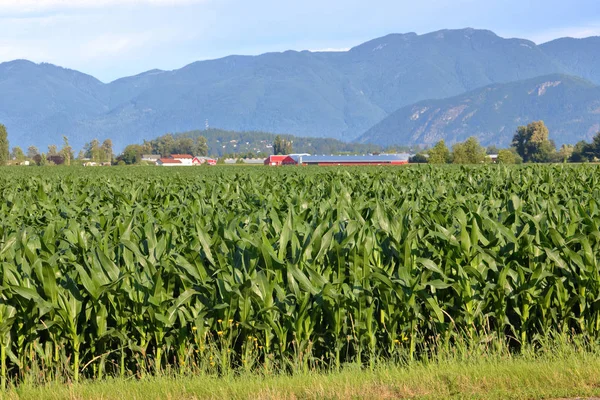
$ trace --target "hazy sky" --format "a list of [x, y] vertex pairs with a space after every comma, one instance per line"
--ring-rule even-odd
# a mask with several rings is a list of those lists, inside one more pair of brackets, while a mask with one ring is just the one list
[[221, 57], [232, 54], [254, 54], [291, 49], [300, 50], [346, 49], [371, 39], [391, 33], [416, 32], [420, 34], [446, 28], [472, 27], [489, 29], [504, 37], [522, 37], [539, 43], [563, 36], [582, 37], [600, 35], [600, 0], [0, 0], [0, 62], [23, 58], [38, 62], [48, 62], [88, 73], [104, 81], [135, 74], [154, 68], [175, 69], [194, 61]]

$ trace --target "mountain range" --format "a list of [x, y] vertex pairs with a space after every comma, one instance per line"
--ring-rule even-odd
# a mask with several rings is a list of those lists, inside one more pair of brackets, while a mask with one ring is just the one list
[[[166, 133], [195, 130], [209, 121], [210, 126], [239, 131], [263, 131], [382, 144], [417, 144], [448, 137], [450, 142], [468, 135], [477, 135], [484, 144], [505, 144], [518, 125], [533, 119], [549, 120], [552, 138], [558, 143], [573, 142], [588, 136], [600, 122], [600, 115], [594, 107], [600, 81], [600, 37], [581, 39], [564, 38], [540, 45], [527, 40], [502, 38], [490, 31], [470, 29], [444, 30], [426, 34], [393, 34], [364, 43], [345, 52], [290, 51], [252, 56], [231, 56], [216, 60], [196, 62], [174, 71], [155, 70], [105, 83], [85, 74], [52, 65], [19, 60], [0, 64], [0, 121], [7, 126], [11, 145], [44, 147], [62, 142], [62, 135], [67, 135], [75, 149], [94, 138], [111, 138], [116, 149]], [[467, 103], [468, 107], [448, 124], [440, 124], [438, 117]], [[529, 95], [533, 86], [559, 80], [561, 84], [546, 89], [544, 97]], [[491, 113], [498, 96], [507, 96], [501, 108]], [[418, 119], [411, 121], [412, 111], [427, 108]], [[481, 95], [494, 92], [481, 101]], [[586, 107], [586, 112], [572, 108]]]
[[517, 126], [525, 125], [529, 122], [542, 119], [548, 127], [557, 145], [573, 143], [579, 140], [589, 141], [600, 129], [600, 87], [584, 79], [567, 75], [549, 75], [521, 81], [488, 86], [446, 99], [423, 101], [397, 110], [357, 139], [358, 143], [367, 143], [385, 146], [401, 143], [407, 145], [422, 144], [431, 145], [442, 139], [450, 143], [462, 142], [471, 136], [477, 136], [481, 143], [506, 146], [510, 144]]

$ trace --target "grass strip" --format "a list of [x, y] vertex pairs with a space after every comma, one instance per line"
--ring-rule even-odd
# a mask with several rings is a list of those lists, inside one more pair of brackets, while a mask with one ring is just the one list
[[186, 377], [167, 376], [135, 380], [111, 379], [99, 382], [84, 382], [72, 385], [55, 383], [42, 386], [22, 386], [4, 393], [1, 398], [14, 399], [174, 399], [383, 399], [402, 398], [435, 399], [449, 398], [466, 399], [539, 399], [589, 398], [600, 395], [600, 355], [575, 353], [565, 356], [544, 355], [539, 357], [482, 358], [475, 360], [451, 360], [415, 364], [403, 367], [393, 366], [379, 366], [372, 370], [349, 367], [337, 373], [316, 373], [272, 376], [248, 375], [229, 377], [200, 376]]

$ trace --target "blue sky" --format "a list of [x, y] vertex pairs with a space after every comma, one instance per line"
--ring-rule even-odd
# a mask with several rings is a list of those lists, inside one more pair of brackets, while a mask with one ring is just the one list
[[21, 58], [39, 62], [48, 62], [88, 73], [106, 82], [121, 77], [136, 74], [153, 68], [176, 69], [194, 61], [217, 58], [232, 54], [254, 54], [291, 49], [302, 50], [346, 49], [371, 39], [391, 33], [416, 32], [420, 34], [446, 28], [472, 27], [489, 29], [504, 37], [521, 37], [540, 43], [562, 36], [583, 37], [600, 35], [600, 0], [298, 0], [0, 0], [0, 62]]

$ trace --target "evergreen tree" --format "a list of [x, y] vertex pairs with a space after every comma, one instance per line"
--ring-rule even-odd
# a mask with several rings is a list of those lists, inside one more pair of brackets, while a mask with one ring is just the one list
[[288, 140], [282, 138], [278, 135], [277, 135], [274, 140], [273, 145], [273, 154], [276, 155], [284, 155], [291, 154], [293, 151], [292, 146], [292, 142]]
[[7, 164], [10, 158], [9, 145], [6, 127], [2, 124], [0, 124], [0, 166], [5, 165]]

